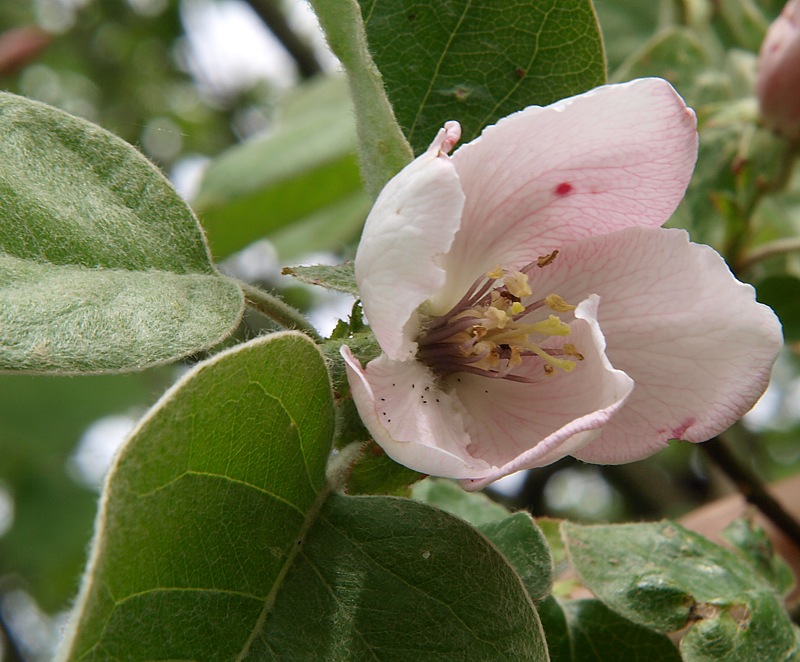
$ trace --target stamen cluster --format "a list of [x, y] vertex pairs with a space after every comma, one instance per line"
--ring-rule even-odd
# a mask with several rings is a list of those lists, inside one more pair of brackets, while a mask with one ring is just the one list
[[546, 307], [557, 313], [569, 312], [575, 308], [556, 294], [532, 301], [529, 274], [534, 267], [543, 267], [552, 262], [557, 252], [536, 260], [521, 271], [504, 269], [499, 266], [477, 279], [462, 298], [448, 313], [430, 319], [417, 340], [418, 348], [417, 357], [439, 376], [460, 372], [521, 382], [535, 381], [529, 376], [514, 374], [515, 369], [530, 360], [540, 360], [544, 375], [551, 375], [557, 368], [570, 372], [583, 357], [572, 344], [566, 343], [559, 349], [542, 350], [541, 343], [549, 337], [570, 335], [570, 327], [554, 314], [534, 322], [523, 321], [533, 312]]

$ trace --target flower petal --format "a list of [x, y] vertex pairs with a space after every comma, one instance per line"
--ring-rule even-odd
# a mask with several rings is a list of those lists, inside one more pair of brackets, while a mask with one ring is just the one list
[[485, 129], [479, 138], [459, 148], [452, 156], [467, 200], [461, 228], [444, 264], [448, 272], [447, 289], [435, 301], [445, 311], [479, 275], [498, 264], [516, 269], [576, 238], [608, 233], [631, 226], [661, 226], [681, 201], [692, 173], [697, 153], [696, 117], [670, 85], [662, 79], [643, 79], [624, 84], [604, 86], [546, 107], [529, 107]]
[[602, 298], [599, 321], [607, 342], [607, 354], [613, 365], [629, 374], [637, 384], [631, 397], [592, 443], [573, 455], [585, 461], [600, 463], [621, 463], [643, 459], [666, 445], [673, 437], [699, 443], [726, 429], [752, 407], [768, 383], [772, 363], [782, 344], [781, 326], [771, 309], [756, 302], [753, 288], [736, 280], [718, 253], [706, 246], [690, 243], [685, 231], [648, 228], [635, 228], [566, 245], [553, 263], [535, 274], [532, 285], [537, 292], [556, 292], [568, 300], [577, 300], [595, 291]]
[[341, 353], [345, 362], [352, 395], [363, 422], [375, 440], [392, 459], [403, 465], [423, 473], [454, 478], [465, 478], [485, 475], [492, 469], [486, 462], [472, 458], [465, 450], [469, 442], [457, 401], [434, 387], [432, 374], [421, 364], [415, 361], [394, 361], [383, 355], [372, 361], [364, 369], [346, 346], [342, 346]]
[[445, 283], [445, 274], [438, 261], [440, 256], [448, 251], [460, 224], [464, 198], [455, 169], [444, 151], [452, 146], [460, 134], [460, 128], [456, 122], [450, 122], [441, 131], [428, 150], [405, 168], [384, 187], [367, 219], [355, 260], [355, 273], [365, 314], [382, 349], [391, 359], [406, 360], [413, 358], [416, 350], [417, 308]]
[[520, 383], [469, 375], [456, 376], [455, 392], [470, 415], [467, 430], [472, 438], [471, 453], [500, 468], [480, 479], [463, 481], [465, 488], [471, 490], [479, 489], [504, 476], [523, 469], [546, 465], [573, 453], [592, 441], [602, 427], [622, 405], [633, 389], [633, 380], [623, 372], [614, 368], [604, 354], [605, 340], [596, 319], [599, 299], [593, 295], [578, 306], [568, 339], [585, 357], [570, 374], [559, 370], [550, 376], [543, 375], [541, 363], [525, 376], [542, 376], [537, 383]]

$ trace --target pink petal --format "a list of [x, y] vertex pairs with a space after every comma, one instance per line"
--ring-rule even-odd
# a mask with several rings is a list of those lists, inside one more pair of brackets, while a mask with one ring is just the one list
[[455, 391], [470, 416], [467, 429], [473, 440], [470, 450], [472, 454], [499, 468], [481, 479], [464, 481], [465, 489], [476, 490], [504, 476], [523, 469], [547, 465], [578, 450], [593, 440], [601, 428], [623, 404], [633, 389], [633, 381], [623, 372], [614, 368], [605, 356], [605, 340], [596, 319], [599, 297], [593, 296], [581, 303], [576, 310], [568, 341], [574, 344], [585, 357], [570, 373], [559, 371], [550, 376], [543, 375], [540, 363], [527, 376], [541, 375], [540, 382], [529, 384], [490, 379], [473, 375], [459, 375], [456, 379]]
[[364, 369], [346, 346], [342, 346], [341, 353], [345, 362], [352, 395], [363, 422], [375, 440], [392, 459], [399, 463], [423, 473], [454, 478], [465, 478], [485, 475], [492, 469], [483, 461], [472, 458], [466, 451], [469, 442], [457, 401], [435, 388], [433, 374], [417, 361], [394, 361], [383, 355], [372, 361]]
[[391, 359], [408, 360], [416, 353], [416, 343], [412, 341], [418, 332], [417, 308], [439, 290], [445, 281], [445, 274], [439, 263], [439, 256], [448, 251], [459, 226], [464, 203], [464, 196], [451, 160], [442, 150], [452, 146], [460, 134], [460, 128], [456, 122], [450, 122], [439, 133], [429, 149], [395, 176], [382, 191], [367, 219], [355, 260], [355, 273], [366, 316], [382, 349]]
[[461, 228], [444, 265], [448, 271], [447, 292], [441, 296], [441, 306], [455, 302], [480, 273], [499, 265], [518, 268], [576, 238], [607, 233], [633, 226], [661, 226], [681, 201], [692, 173], [697, 153], [696, 117], [667, 82], [660, 79], [643, 79], [620, 85], [607, 85], [543, 108], [534, 106], [512, 115], [485, 129], [480, 137], [455, 151], [453, 158], [467, 200]]
[[600, 294], [599, 321], [607, 342], [607, 354], [613, 365], [629, 374], [636, 381], [632, 396], [593, 442], [573, 455], [585, 461], [600, 463], [624, 463], [648, 457], [674, 438], [695, 442], [705, 441], [728, 427], [750, 409], [768, 384], [772, 363], [782, 344], [781, 327], [772, 310], [755, 301], [753, 287], [737, 282], [720, 256], [710, 247], [690, 243], [687, 234], [680, 230], [634, 228], [564, 246], [554, 263], [535, 273], [532, 286], [537, 293], [556, 292], [569, 301], [579, 300], [591, 292]]

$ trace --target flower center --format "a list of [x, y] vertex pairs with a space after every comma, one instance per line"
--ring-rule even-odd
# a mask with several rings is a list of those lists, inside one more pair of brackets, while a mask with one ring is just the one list
[[512, 373], [515, 369], [530, 361], [540, 362], [544, 375], [551, 375], [558, 369], [570, 372], [583, 357], [572, 344], [566, 343], [558, 349], [543, 349], [541, 344], [551, 337], [563, 337], [569, 335], [571, 328], [554, 313], [534, 322], [522, 321], [535, 311], [546, 308], [555, 313], [565, 313], [576, 309], [555, 293], [527, 304], [533, 294], [529, 283], [529, 272], [535, 267], [545, 267], [555, 259], [557, 250], [518, 271], [497, 267], [479, 278], [469, 289], [463, 298], [446, 314], [430, 319], [417, 339], [418, 347], [417, 358], [429, 367], [439, 376], [462, 372], [522, 382], [535, 381], [530, 377]]

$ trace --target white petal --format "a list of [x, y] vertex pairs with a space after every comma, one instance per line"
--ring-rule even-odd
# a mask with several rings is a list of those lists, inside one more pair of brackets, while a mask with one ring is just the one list
[[464, 481], [464, 486], [473, 491], [506, 475], [523, 469], [547, 465], [578, 450], [589, 443], [622, 405], [633, 389], [633, 381], [623, 372], [614, 368], [605, 356], [605, 341], [597, 321], [598, 297], [592, 296], [577, 307], [568, 340], [585, 356], [570, 373], [557, 371], [550, 376], [545, 376], [539, 363], [526, 376], [542, 375], [540, 381], [531, 384], [489, 379], [474, 375], [458, 375], [454, 390], [470, 415], [468, 431], [472, 439], [472, 454], [499, 468], [481, 479]]
[[704, 441], [725, 429], [748, 411], [766, 387], [774, 359], [782, 344], [780, 324], [771, 310], [755, 301], [753, 287], [737, 282], [720, 256], [710, 247], [690, 243], [684, 231], [647, 228], [635, 228], [566, 245], [553, 263], [535, 274], [532, 285], [537, 294], [555, 292], [571, 302], [596, 291], [602, 299], [599, 321], [607, 342], [607, 354], [613, 365], [629, 374], [637, 385], [631, 397], [594, 442], [574, 455], [580, 459], [600, 463], [623, 463], [648, 457], [675, 437], [694, 442]]
[[375, 440], [392, 459], [399, 463], [423, 473], [453, 478], [481, 477], [492, 469], [485, 462], [471, 457], [466, 451], [469, 442], [457, 402], [448, 395], [438, 391], [433, 383], [433, 376], [424, 366], [415, 361], [397, 362], [382, 355], [363, 368], [347, 347], [343, 346], [341, 352], [345, 362], [352, 395], [363, 422]]
[[367, 219], [355, 259], [355, 272], [365, 314], [383, 351], [392, 359], [409, 360], [416, 353], [417, 308], [441, 288], [445, 281], [445, 274], [439, 263], [441, 255], [447, 252], [459, 227], [464, 203], [464, 196], [450, 158], [444, 153], [457, 139], [460, 129], [456, 123], [450, 122], [439, 134], [429, 149], [395, 176], [382, 191]]
[[604, 86], [546, 107], [529, 107], [487, 128], [480, 138], [458, 149], [452, 157], [467, 198], [462, 225], [445, 263], [448, 274], [446, 290], [436, 299], [439, 308], [455, 302], [480, 273], [499, 265], [518, 268], [574, 239], [636, 226], [659, 226], [665, 222], [680, 202], [693, 171], [697, 150], [696, 119], [667, 81], [646, 78], [625, 84]]

